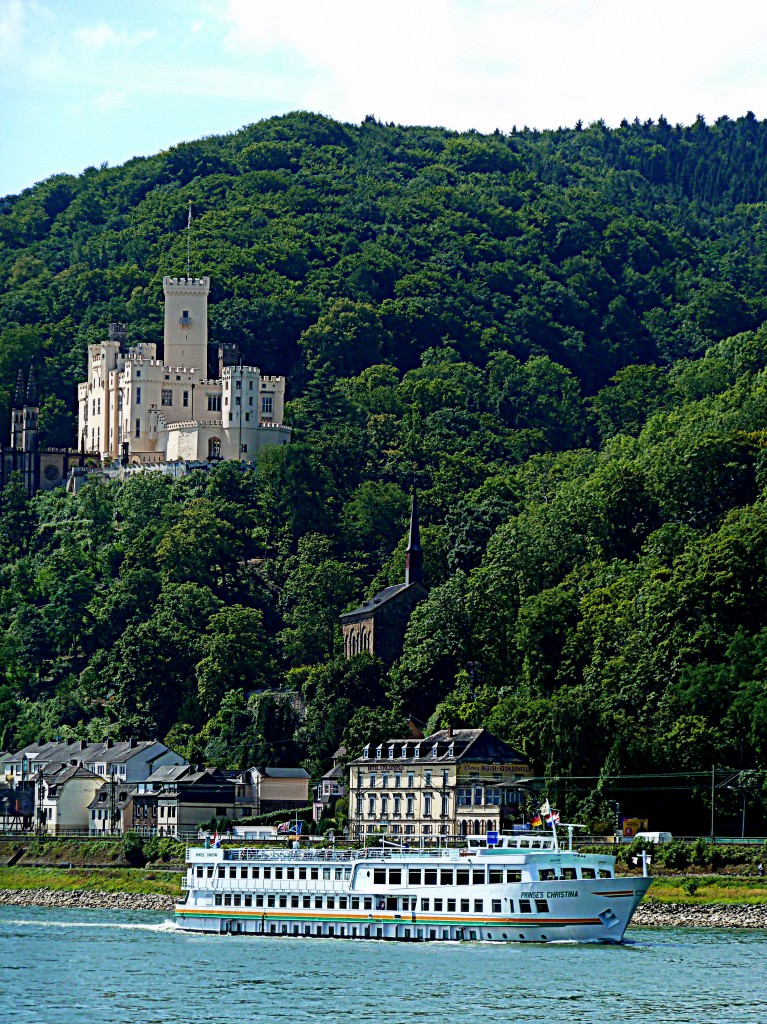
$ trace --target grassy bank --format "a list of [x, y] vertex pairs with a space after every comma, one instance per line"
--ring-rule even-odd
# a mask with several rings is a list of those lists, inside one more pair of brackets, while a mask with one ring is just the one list
[[57, 891], [98, 891], [116, 893], [159, 894], [177, 896], [181, 893], [181, 873], [124, 868], [79, 869], [18, 867], [0, 867], [0, 889], [33, 889], [44, 888]]
[[767, 879], [713, 875], [709, 876], [687, 876], [656, 877], [648, 894], [648, 898], [662, 903], [670, 903], [691, 906], [710, 904], [749, 905], [767, 905]]

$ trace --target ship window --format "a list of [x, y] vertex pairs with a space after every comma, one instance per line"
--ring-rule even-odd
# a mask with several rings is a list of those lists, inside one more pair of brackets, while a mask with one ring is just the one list
[[519, 913], [531, 913], [531, 903], [529, 899], [520, 899], [519, 904]]
[[437, 885], [437, 869], [424, 869], [424, 885]]
[[440, 871], [440, 885], [453, 885], [453, 870], [444, 870], [444, 869]]
[[298, 908], [299, 906], [299, 898], [297, 895], [293, 895], [292, 897], [291, 895], [291, 907], [294, 908]]
[[372, 897], [364, 897], [364, 901], [363, 908], [365, 910], [371, 910], [373, 906], [373, 902]]
[[499, 868], [495, 869], [491, 868], [489, 871], [489, 884], [498, 884], [503, 882], [503, 870]]
[[447, 912], [455, 912], [456, 908], [456, 899], [447, 899]]
[[241, 897], [239, 894], [235, 894], [233, 898], [233, 905], [236, 906], [241, 906]]
[[483, 913], [483, 899], [474, 899], [474, 913]]
[[599, 878], [609, 878], [613, 877], [611, 870], [601, 869], [599, 871]]
[[203, 877], [203, 867], [201, 866], [197, 866], [196, 871], [196, 877], [201, 878]]
[[311, 880], [317, 880], [319, 876], [318, 873], [318, 868], [312, 867], [310, 870], [310, 874]]
[[316, 896], [314, 904], [315, 909], [321, 909], [323, 905], [323, 896]]
[[348, 902], [347, 897], [340, 897], [339, 900], [339, 909], [347, 909]]
[[470, 874], [469, 870], [458, 869], [456, 875], [456, 884], [461, 885], [468, 885], [470, 882]]
[[[485, 874], [484, 870], [474, 870], [472, 873], [472, 881], [474, 885], [480, 885], [485, 884]], [[498, 880], [502, 882], [502, 878]]]
[[206, 877], [211, 878], [213, 877], [213, 866], [208, 866], [206, 869]]
[[461, 899], [460, 904], [460, 908], [462, 913], [469, 913], [470, 901], [467, 899]]
[[360, 897], [351, 897], [351, 910], [360, 910]]
[[335, 907], [335, 901], [334, 897], [330, 896], [328, 896], [326, 905], [328, 910], [329, 909], [334, 909]]
[[225, 876], [225, 869], [223, 866], [219, 866], [217, 870], [217, 874], [218, 878], [224, 878]]
[[302, 908], [310, 908], [311, 904], [311, 897], [307, 896], [302, 896]]
[[251, 907], [252, 905], [252, 895], [245, 895], [244, 899], [244, 903], [245, 907]]
[[257, 865], [252, 868], [252, 878], [254, 879], [258, 879], [260, 875], [260, 869]]
[[521, 882], [522, 877], [521, 870], [515, 869], [507, 869], [506, 874], [506, 883], [514, 883]]
[[216, 894], [214, 900], [216, 906], [221, 906], [222, 904], [222, 897], [220, 894]]
[[282, 880], [283, 876], [283, 870], [280, 866], [279, 867], [275, 868], [274, 876], [276, 880], [277, 879]]
[[492, 913], [496, 914], [500, 914], [502, 911], [502, 901], [499, 899], [494, 899], [491, 901], [492, 907]]
[[330, 868], [323, 868], [322, 871], [322, 876], [324, 880], [329, 880], [330, 878]]
[[408, 874], [408, 885], [420, 885], [422, 876], [421, 869], [409, 869]]
[[401, 869], [397, 868], [398, 869], [389, 869], [389, 885], [402, 885], [402, 876]]
[[306, 880], [307, 875], [306, 872], [306, 868], [299, 868], [299, 880]]
[[346, 867], [343, 872], [345, 880], [349, 880], [351, 877], [351, 869], [350, 867]]
[[271, 894], [267, 896], [267, 907], [271, 908], [275, 908], [275, 895]]
[[581, 869], [581, 875], [582, 879], [592, 879], [596, 878], [595, 869], [585, 867]]
[[549, 913], [549, 908], [547, 900], [543, 899], [536, 899], [535, 901], [536, 911], [539, 913]]
[[386, 885], [386, 870], [382, 868], [375, 868], [374, 871], [374, 884], [379, 885]]
[[335, 868], [334, 872], [334, 876], [335, 880], [340, 880], [342, 879], [343, 869], [339, 867], [340, 868]]
[[229, 872], [229, 878], [236, 878], [237, 876], [237, 867], [230, 867]]
[[232, 898], [230, 894], [225, 894], [224, 899], [224, 905], [227, 906], [231, 906], [231, 902]]
[[434, 899], [434, 912], [442, 912], [443, 908], [443, 899]]
[[262, 895], [257, 895], [256, 898], [256, 907], [259, 908], [263, 908], [264, 904], [264, 896]]
[[287, 868], [286, 871], [286, 878], [289, 879], [294, 879], [295, 877], [295, 869], [293, 868]]
[[264, 867], [263, 875], [264, 879], [270, 879], [271, 877], [271, 868], [269, 867]]
[[572, 880], [576, 879], [576, 869], [573, 867], [562, 868], [562, 878], [566, 880]]
[[421, 912], [428, 912], [430, 909], [430, 901], [427, 897], [426, 899], [421, 899]]
[[287, 908], [287, 895], [279, 895], [279, 908]]
[[241, 874], [241, 878], [243, 878], [247, 879], [248, 877], [248, 867], [246, 866], [242, 866], [240, 874]]
[[552, 869], [539, 869], [539, 879], [547, 881], [554, 879], [555, 875], [555, 871]]

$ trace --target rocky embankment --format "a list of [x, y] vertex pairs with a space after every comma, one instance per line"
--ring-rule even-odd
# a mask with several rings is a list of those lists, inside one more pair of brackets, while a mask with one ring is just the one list
[[38, 906], [53, 908], [95, 909], [118, 910], [143, 910], [172, 911], [177, 897], [165, 894], [150, 894], [109, 892], [85, 890], [66, 890], [38, 889], [0, 889], [0, 905]]
[[654, 927], [691, 927], [767, 929], [767, 906], [759, 905], [703, 904], [699, 905], [669, 904], [646, 900], [638, 907], [632, 920], [632, 925]]
[[[638, 907], [631, 925], [649, 927], [690, 927], [767, 929], [767, 906], [708, 904], [694, 906], [646, 901]], [[0, 905], [37, 906], [53, 908], [172, 911], [176, 898], [166, 894], [111, 893], [100, 891], [82, 890], [66, 891], [41, 888], [37, 889], [0, 889]]]

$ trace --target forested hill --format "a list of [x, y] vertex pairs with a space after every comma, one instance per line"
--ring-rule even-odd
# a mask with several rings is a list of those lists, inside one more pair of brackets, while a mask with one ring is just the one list
[[[0, 672], [0, 747], [13, 747], [41, 735], [158, 734], [193, 757], [226, 765], [301, 759], [318, 771], [339, 741], [401, 729], [403, 712], [451, 724], [486, 724], [551, 772], [663, 771], [765, 766], [767, 737], [767, 520], [764, 514], [767, 359], [767, 124], [752, 117], [674, 127], [665, 121], [489, 135], [386, 125], [369, 118], [356, 127], [301, 112], [113, 167], [54, 177], [0, 203], [0, 415], [5, 425], [18, 369], [34, 359], [41, 383], [43, 431], [50, 443], [73, 441], [74, 383], [85, 375], [86, 346], [103, 338], [109, 321], [127, 321], [129, 341], [158, 340], [162, 331], [162, 276], [186, 271], [186, 203], [193, 200], [192, 270], [212, 276], [211, 338], [238, 342], [263, 372], [288, 374], [295, 444], [264, 456], [255, 474], [225, 464], [209, 478], [170, 482], [154, 476], [26, 501], [11, 487], [0, 502]], [[414, 615], [403, 658], [388, 677], [368, 658], [339, 661], [337, 615], [365, 594], [401, 577], [408, 490], [415, 474], [421, 494], [430, 596]], [[297, 719], [298, 703], [272, 690], [301, 691], [307, 716]]]

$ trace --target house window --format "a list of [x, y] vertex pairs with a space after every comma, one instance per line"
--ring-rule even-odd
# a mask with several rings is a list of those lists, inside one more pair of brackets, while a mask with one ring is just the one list
[[424, 798], [424, 816], [428, 817], [431, 816], [432, 800], [431, 795], [426, 795]]
[[263, 395], [262, 398], [262, 409], [261, 407], [262, 414], [267, 414], [271, 415], [273, 412], [273, 396], [269, 395]]
[[172, 406], [173, 402], [173, 394], [172, 389], [163, 389], [161, 392], [161, 406]]
[[426, 770], [424, 777], [424, 784], [428, 787], [432, 786], [432, 770]]

